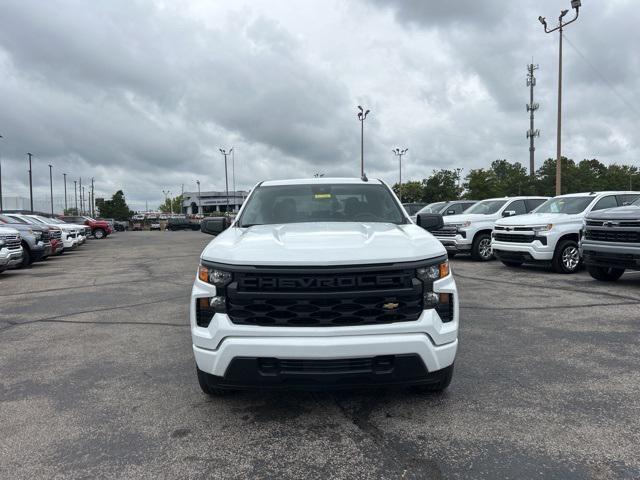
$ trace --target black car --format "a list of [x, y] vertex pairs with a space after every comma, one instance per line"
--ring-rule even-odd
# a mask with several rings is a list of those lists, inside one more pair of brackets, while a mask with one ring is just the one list
[[191, 222], [188, 218], [169, 218], [166, 228], [171, 231], [182, 230], [200, 230], [200, 224], [195, 222]]

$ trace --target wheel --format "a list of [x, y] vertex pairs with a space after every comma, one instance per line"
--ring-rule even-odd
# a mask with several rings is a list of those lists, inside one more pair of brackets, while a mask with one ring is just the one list
[[441, 379], [435, 383], [424, 385], [420, 385], [412, 387], [412, 391], [413, 390], [418, 393], [438, 393], [444, 391], [450, 384], [452, 380], [454, 368], [454, 364], [441, 370], [440, 371], [442, 375]]
[[93, 231], [93, 236], [97, 239], [102, 239], [106, 237], [106, 233], [103, 229], [99, 228], [98, 228]]
[[577, 272], [580, 262], [580, 256], [578, 244], [572, 240], [565, 240], [560, 242], [556, 248], [552, 261], [552, 268], [557, 273], [569, 274]]
[[201, 389], [204, 393], [210, 396], [221, 396], [228, 395], [234, 391], [232, 390], [226, 389], [215, 386], [211, 379], [211, 375], [206, 373], [201, 370], [196, 366], [197, 372], [198, 381]]
[[621, 268], [606, 267], [594, 266], [587, 266], [587, 270], [590, 275], [595, 279], [601, 281], [617, 281], [624, 273], [625, 269]]
[[20, 268], [26, 268], [33, 263], [32, 257], [30, 253], [29, 249], [23, 246], [23, 259]]
[[487, 233], [482, 233], [475, 236], [472, 247], [471, 251], [471, 255], [474, 260], [487, 261], [491, 260], [493, 256], [491, 249], [491, 236]]
[[522, 266], [522, 264], [525, 262], [520, 261], [506, 260], [502, 260], [501, 258], [501, 261], [504, 265], [508, 267], [515, 268]]
[[456, 252], [447, 252], [448, 258], [452, 259], [453, 258], [456, 256]]

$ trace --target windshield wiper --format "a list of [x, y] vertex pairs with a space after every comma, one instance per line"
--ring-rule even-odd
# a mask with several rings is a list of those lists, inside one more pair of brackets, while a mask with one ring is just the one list
[[254, 226], [263, 225], [265, 224], [252, 223], [254, 224], [243, 224], [242, 223], [241, 228], [248, 228]]

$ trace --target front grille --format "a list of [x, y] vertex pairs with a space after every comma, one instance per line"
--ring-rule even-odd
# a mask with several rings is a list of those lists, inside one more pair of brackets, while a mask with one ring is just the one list
[[49, 242], [50, 238], [50, 236], [49, 232], [42, 232], [41, 241], [45, 243]]
[[336, 374], [353, 374], [379, 372], [392, 370], [394, 365], [394, 356], [380, 356], [378, 357], [352, 358], [319, 360], [311, 359], [287, 359], [265, 358], [259, 359], [259, 368], [264, 373], [278, 372], [280, 374], [298, 374], [313, 373]]
[[456, 227], [448, 227], [446, 226], [441, 229], [432, 231], [432, 234], [436, 237], [456, 237], [454, 236], [458, 233]]
[[61, 239], [61, 231], [57, 230], [56, 230], [51, 233], [50, 234], [50, 238], [53, 239]]
[[534, 235], [506, 234], [508, 233], [495, 233], [494, 237], [496, 241], [504, 242], [517, 243], [532, 243], [535, 239]]
[[0, 236], [0, 240], [1, 239], [5, 241], [5, 247], [9, 249], [10, 250], [19, 250], [21, 243], [20, 236], [18, 235], [7, 235], [3, 236]]
[[233, 323], [247, 325], [297, 327], [330, 327], [383, 324], [418, 320], [423, 310], [423, 283], [415, 277], [415, 268], [408, 269], [384, 270], [356, 273], [345, 272], [329, 273], [320, 272], [315, 275], [243, 272], [234, 273], [234, 281], [226, 288], [227, 304], [227, 314]]
[[597, 227], [608, 226], [609, 222], [616, 224], [610, 226], [627, 227], [640, 227], [640, 221], [635, 221], [613, 220], [587, 220], [586, 223], [587, 226], [593, 226]]
[[634, 231], [599, 230], [585, 230], [585, 238], [589, 240], [608, 242], [633, 243], [640, 243], [640, 232]]
[[509, 226], [510, 227], [496, 225], [494, 230], [511, 231], [531, 231], [532, 227], [520, 226], [513, 226], [515, 227]]

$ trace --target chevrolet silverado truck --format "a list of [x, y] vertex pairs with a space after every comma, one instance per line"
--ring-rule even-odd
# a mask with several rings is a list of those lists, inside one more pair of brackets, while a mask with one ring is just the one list
[[103, 239], [107, 237], [113, 231], [110, 225], [105, 221], [99, 221], [87, 216], [59, 216], [58, 218], [66, 222], [76, 224], [85, 225], [90, 228], [92, 236], [97, 239]]
[[34, 262], [41, 260], [47, 256], [47, 244], [51, 248], [48, 239], [48, 230], [45, 226], [41, 228], [21, 219], [12, 216], [0, 214], [0, 226], [12, 228], [18, 231], [21, 237], [21, 245], [23, 248], [23, 254], [21, 268], [26, 268]]
[[442, 229], [433, 232], [434, 236], [442, 242], [451, 257], [458, 253], [470, 253], [474, 260], [487, 261], [493, 258], [491, 247], [491, 235], [496, 221], [503, 218], [526, 214], [545, 202], [548, 197], [536, 197], [522, 196], [520, 197], [508, 197], [488, 199], [477, 202], [463, 213], [458, 215], [451, 215], [444, 217], [444, 225]]
[[634, 202], [626, 206], [593, 212], [586, 217], [581, 240], [581, 251], [587, 271], [594, 279], [602, 281], [616, 281], [622, 276], [626, 269], [633, 270], [640, 270], [640, 196]]
[[11, 268], [17, 268], [22, 264], [23, 256], [23, 249], [21, 245], [21, 237], [19, 231], [16, 229], [5, 226], [2, 226], [5, 224], [0, 224], [0, 273]]
[[579, 268], [581, 261], [579, 249], [580, 232], [583, 227], [584, 218], [590, 213], [619, 206], [635, 200], [640, 192], [620, 192], [610, 191], [568, 194], [554, 197], [539, 207], [534, 213], [514, 218], [501, 219], [496, 223], [491, 246], [494, 253], [505, 266], [518, 267], [527, 262], [549, 262], [556, 273], [570, 274], [576, 272]]
[[418, 225], [412, 223], [395, 195], [384, 182], [364, 179], [322, 178], [262, 182], [255, 187], [234, 220], [223, 217], [203, 219], [200, 230], [216, 236], [202, 252], [191, 295], [190, 320], [193, 348], [200, 387], [207, 395], [221, 394], [228, 390], [252, 388], [346, 388], [375, 385], [412, 385], [423, 391], [441, 391], [451, 383], [458, 342], [458, 294], [443, 246], [425, 229], [441, 227], [442, 219], [418, 216]]
[[430, 203], [409, 216], [415, 223], [418, 213], [440, 214], [444, 216], [455, 215], [461, 214], [476, 203], [478, 202], [474, 200], [455, 200], [451, 201], [446, 201]]
[[30, 217], [50, 227], [50, 228], [60, 230], [61, 235], [59, 239], [61, 243], [61, 250], [67, 251], [74, 250], [80, 245], [79, 233], [79, 229], [72, 225], [66, 224], [66, 223], [38, 215], [30, 215]]

